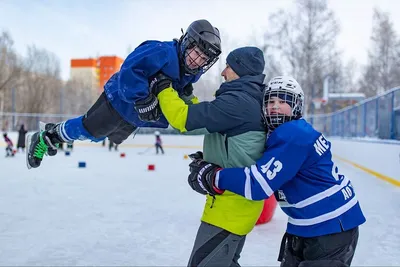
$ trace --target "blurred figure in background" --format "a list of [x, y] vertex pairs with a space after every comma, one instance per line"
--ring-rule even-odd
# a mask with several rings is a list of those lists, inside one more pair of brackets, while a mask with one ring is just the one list
[[109, 150], [110, 152], [114, 146], [114, 148], [116, 152], [117, 150], [118, 152], [118, 145], [120, 144], [115, 144], [115, 147], [114, 144], [114, 142], [113, 141], [109, 139]]
[[67, 143], [67, 150], [72, 151], [73, 149], [73, 142], [71, 143]]
[[155, 131], [155, 134], [154, 132], [156, 139], [155, 145], [156, 149], [156, 154], [160, 153], [159, 152], [159, 148], [160, 149], [162, 154], [164, 154], [164, 151], [162, 145], [162, 141], [160, 136], [160, 132], [159, 131]]
[[14, 156], [13, 146], [13, 142], [11, 140], [7, 135], [7, 133], [4, 133], [3, 136], [6, 143], [6, 157]]
[[21, 147], [22, 152], [24, 151], [25, 147], [25, 139], [27, 131], [24, 127], [24, 124], [22, 124], [18, 132], [17, 151], [18, 149], [18, 152]]

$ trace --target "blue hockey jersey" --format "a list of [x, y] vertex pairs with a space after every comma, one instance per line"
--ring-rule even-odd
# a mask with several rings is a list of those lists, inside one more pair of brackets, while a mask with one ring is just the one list
[[272, 132], [266, 142], [266, 150], [263, 156], [254, 165], [244, 168], [231, 168], [223, 169], [217, 173], [215, 183], [218, 188], [231, 191], [253, 200], [263, 200], [274, 194], [281, 208], [288, 216], [287, 233], [303, 237], [312, 237], [341, 232], [351, 229], [365, 222], [365, 218], [362, 212], [349, 178], [342, 174], [332, 160], [331, 143], [303, 119], [286, 122]]
[[181, 74], [178, 53], [178, 42], [175, 40], [170, 42], [152, 41], [146, 41], [140, 45], [126, 58], [121, 67], [120, 71], [113, 75], [105, 85], [104, 88], [105, 94], [113, 107], [126, 121], [138, 127], [153, 127], [168, 128], [168, 123], [163, 115], [158, 122], [144, 122], [139, 119], [133, 104], [138, 100], [146, 98], [149, 93], [149, 80], [152, 76], [161, 71], [173, 80], [173, 88], [181, 93], [183, 88], [189, 83], [196, 83], [202, 74], [200, 71], [197, 75], [189, 75]]

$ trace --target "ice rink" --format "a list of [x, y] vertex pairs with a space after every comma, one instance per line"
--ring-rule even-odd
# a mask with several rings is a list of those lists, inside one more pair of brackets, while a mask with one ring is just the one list
[[[184, 159], [184, 155], [201, 149], [201, 137], [164, 137], [166, 155], [155, 155], [154, 148], [139, 156], [147, 148], [142, 144], [153, 144], [155, 137], [150, 135], [128, 140], [127, 144], [120, 146], [118, 153], [98, 144], [78, 143], [69, 157], [61, 151], [56, 157], [46, 157], [40, 169], [28, 170], [25, 165], [25, 155], [19, 152], [14, 158], [3, 158], [4, 147], [0, 147], [0, 266], [85, 265], [176, 266], [186, 266], [199, 223], [205, 197], [196, 193], [187, 185], [189, 159]], [[340, 171], [352, 180], [367, 221], [360, 229], [360, 236], [353, 266], [400, 266], [400, 188], [394, 186], [338, 160]], [[274, 218], [270, 223], [256, 227], [249, 235], [240, 262], [242, 266], [279, 266], [277, 259], [280, 242], [286, 226], [286, 216], [277, 208]], [[81, 169], [77, 167], [79, 161], [85, 161], [88, 167]], [[148, 164], [155, 164], [156, 171], [147, 171]], [[126, 152], [126, 158], [120, 158], [120, 152]]]

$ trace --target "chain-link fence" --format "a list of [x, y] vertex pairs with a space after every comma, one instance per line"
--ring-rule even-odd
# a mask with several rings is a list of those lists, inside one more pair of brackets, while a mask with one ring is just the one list
[[357, 104], [332, 113], [308, 116], [307, 120], [318, 130], [329, 136], [352, 137], [371, 137], [383, 139], [395, 139], [400, 140], [400, 88], [394, 88], [380, 95], [363, 101]]

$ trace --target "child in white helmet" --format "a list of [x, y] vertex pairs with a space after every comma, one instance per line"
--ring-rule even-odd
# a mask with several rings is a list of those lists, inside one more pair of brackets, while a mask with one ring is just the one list
[[219, 195], [228, 190], [251, 200], [259, 200], [266, 199], [274, 194], [282, 209], [288, 216], [287, 229], [282, 241], [279, 257], [281, 267], [298, 266], [350, 266], [357, 246], [359, 232], [358, 227], [366, 221], [361, 209], [351, 182], [348, 177], [342, 174], [332, 160], [331, 143], [319, 132], [314, 129], [307, 121], [302, 118], [304, 95], [303, 91], [295, 79], [287, 76], [279, 76], [270, 80], [264, 94], [262, 115], [269, 133], [266, 143], [264, 155], [253, 165], [243, 168], [224, 168], [200, 159], [194, 159], [190, 165], [189, 183], [194, 190], [202, 194]]

